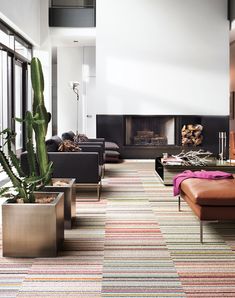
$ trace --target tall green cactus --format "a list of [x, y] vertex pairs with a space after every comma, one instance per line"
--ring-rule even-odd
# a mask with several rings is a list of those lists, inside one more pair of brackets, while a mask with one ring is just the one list
[[[41, 63], [39, 59], [34, 57], [31, 62], [31, 77], [32, 85], [34, 93], [33, 104], [33, 116], [38, 120], [33, 122], [33, 128], [35, 133], [36, 145], [36, 152], [38, 164], [39, 168], [40, 176], [44, 176], [48, 173], [48, 169], [52, 167], [50, 162], [49, 164], [45, 141], [47, 132], [48, 124], [51, 118], [51, 114], [47, 112], [44, 102], [44, 94], [43, 96], [44, 88], [44, 81]], [[45, 183], [51, 183], [51, 173], [46, 177]]]
[[[0, 135], [6, 135], [4, 146], [7, 145], [8, 151], [8, 156], [5, 155], [1, 147], [0, 148], [0, 164], [2, 165], [3, 169], [11, 180], [12, 186], [0, 189], [0, 195], [6, 194], [11, 196], [16, 195], [16, 197], [23, 199], [25, 203], [31, 203], [35, 201], [34, 194], [34, 190], [39, 190], [46, 184], [51, 183], [52, 166], [52, 162], [49, 162], [47, 153], [45, 140], [49, 121], [51, 117], [45, 108], [43, 95], [44, 87], [44, 82], [41, 64], [38, 58], [33, 58], [31, 65], [31, 77], [34, 94], [33, 109], [33, 113], [29, 112], [26, 112], [25, 119], [14, 119], [21, 122], [25, 122], [26, 130], [26, 137], [27, 141], [26, 145], [28, 153], [29, 174], [27, 178], [21, 168], [20, 162], [11, 147], [12, 141], [15, 137], [15, 134], [9, 129], [0, 132]], [[37, 163], [36, 162], [33, 141], [33, 131], [35, 132], [36, 148], [36, 153]], [[39, 174], [37, 170], [37, 165], [39, 169]]]

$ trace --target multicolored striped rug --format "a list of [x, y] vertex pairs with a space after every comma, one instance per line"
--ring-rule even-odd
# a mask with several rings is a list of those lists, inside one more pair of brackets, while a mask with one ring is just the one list
[[0, 258], [0, 297], [129, 297], [235, 297], [235, 223], [208, 223], [205, 227], [205, 242], [202, 246], [199, 241], [199, 223], [187, 205], [183, 203], [181, 212], [177, 212], [177, 200], [172, 195], [172, 187], [167, 187], [161, 184], [154, 172], [154, 161], [130, 161], [119, 164], [106, 164], [106, 173], [103, 185], [101, 201], [96, 203], [96, 193], [78, 193], [77, 200], [77, 219], [73, 230], [66, 230], [64, 249], [57, 258], [29, 259]]

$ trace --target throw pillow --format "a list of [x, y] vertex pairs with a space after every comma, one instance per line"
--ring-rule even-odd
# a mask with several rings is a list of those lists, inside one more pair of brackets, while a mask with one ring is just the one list
[[62, 138], [63, 142], [64, 140], [68, 140], [73, 141], [73, 139], [75, 135], [72, 131], [68, 131], [70, 132], [66, 132], [62, 134]]
[[89, 141], [88, 137], [84, 134], [77, 134], [79, 135], [75, 135], [73, 140], [74, 140], [75, 143], [84, 142], [85, 142]]
[[58, 151], [63, 152], [77, 152], [81, 151], [81, 148], [73, 142], [69, 140], [64, 140], [66, 141], [62, 141], [58, 149]]
[[60, 137], [58, 136], [52, 136], [51, 138], [46, 141], [46, 147], [48, 152], [57, 152], [58, 150], [58, 148], [60, 144], [62, 141]]

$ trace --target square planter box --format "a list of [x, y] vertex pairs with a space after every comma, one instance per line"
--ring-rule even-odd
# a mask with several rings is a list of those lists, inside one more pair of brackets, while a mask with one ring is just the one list
[[53, 186], [47, 185], [49, 186], [44, 187], [43, 191], [54, 192], [63, 192], [64, 194], [64, 227], [67, 229], [71, 229], [71, 228], [76, 216], [76, 192], [75, 179], [69, 178], [52, 178], [52, 182], [55, 183], [53, 182], [59, 181], [67, 183], [67, 185], [60, 186], [56, 186], [52, 185]]
[[36, 192], [36, 197], [42, 197], [46, 195], [50, 196], [52, 194], [56, 196], [55, 200], [50, 203], [44, 203], [40, 204], [36, 203], [26, 203], [22, 204], [12, 203], [8, 200], [2, 204], [2, 227], [3, 257], [53, 257], [57, 256], [58, 249], [62, 247], [64, 239], [64, 193], [54, 193]]

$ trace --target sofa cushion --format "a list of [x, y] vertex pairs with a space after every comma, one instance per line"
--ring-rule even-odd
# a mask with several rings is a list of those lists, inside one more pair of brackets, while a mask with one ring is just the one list
[[111, 150], [105, 150], [105, 162], [119, 162], [120, 154], [119, 152]]
[[63, 142], [64, 140], [68, 140], [73, 141], [75, 136], [74, 132], [73, 131], [69, 131], [64, 133], [63, 132], [62, 137]]
[[116, 143], [112, 142], [107, 142], [106, 140], [105, 145], [105, 150], [114, 151], [119, 151], [119, 147]]
[[184, 180], [181, 184], [181, 191], [194, 203], [200, 205], [204, 205], [211, 206], [209, 205], [220, 206], [235, 206], [235, 179], [227, 179], [213, 180], [194, 178]]
[[60, 144], [62, 141], [62, 139], [58, 136], [52, 136], [50, 139], [46, 140], [46, 147], [48, 152], [57, 152]]

